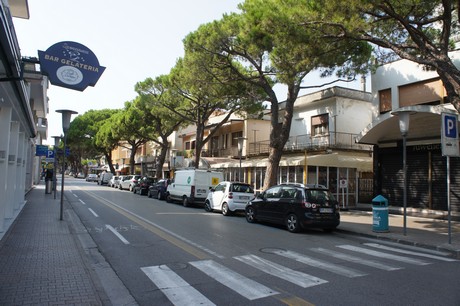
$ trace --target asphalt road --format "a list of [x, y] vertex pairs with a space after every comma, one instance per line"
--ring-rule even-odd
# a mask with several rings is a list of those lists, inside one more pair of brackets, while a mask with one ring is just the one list
[[281, 227], [265, 224], [248, 224], [242, 214], [226, 217], [218, 213], [207, 213], [201, 208], [186, 208], [178, 204], [173, 204], [77, 179], [69, 179], [66, 184], [67, 197], [100, 251], [139, 305], [347, 305], [460, 305], [460, 294], [458, 280], [460, 273], [460, 263], [435, 252], [401, 245], [396, 246], [335, 233], [328, 233], [318, 230], [310, 230], [294, 235]]

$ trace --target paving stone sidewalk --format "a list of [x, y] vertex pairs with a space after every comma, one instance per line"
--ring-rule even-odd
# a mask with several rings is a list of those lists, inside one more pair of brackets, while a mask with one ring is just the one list
[[71, 232], [68, 221], [59, 221], [60, 204], [59, 197], [55, 200], [52, 194], [45, 194], [44, 185], [38, 185], [26, 195], [27, 202], [13, 224], [0, 242], [0, 305], [104, 305], [105, 298], [104, 293], [93, 280], [92, 272], [86, 260], [85, 255], [75, 236]]

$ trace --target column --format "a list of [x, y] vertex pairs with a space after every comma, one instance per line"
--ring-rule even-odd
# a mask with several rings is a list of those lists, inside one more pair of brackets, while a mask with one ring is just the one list
[[[9, 142], [12, 113], [12, 109], [8, 107], [0, 107], [0, 131], [3, 131], [0, 134], [0, 199], [6, 199], [8, 193], [7, 190], [8, 166], [8, 160]], [[4, 232], [4, 223], [5, 215], [6, 211], [7, 201], [0, 201], [0, 232]]]
[[17, 183], [16, 179], [17, 175], [16, 170], [18, 148], [19, 132], [19, 122], [13, 121], [11, 124], [10, 136], [8, 156], [8, 170], [7, 189], [8, 191], [6, 197], [7, 201], [5, 215], [6, 218], [13, 218], [14, 214], [14, 206], [15, 197], [17, 190]]

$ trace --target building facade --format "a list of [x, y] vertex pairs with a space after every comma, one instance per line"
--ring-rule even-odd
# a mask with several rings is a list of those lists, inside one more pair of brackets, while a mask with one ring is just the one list
[[26, 58], [21, 56], [19, 47], [13, 23], [13, 17], [29, 18], [27, 1], [22, 0], [0, 1], [0, 50], [0, 185], [0, 235], [6, 232], [24, 205], [25, 194], [35, 184], [39, 183], [41, 170], [41, 157], [36, 156], [36, 145], [42, 144], [43, 140], [47, 138], [48, 124], [47, 126], [48, 102], [47, 93], [48, 79], [41, 75], [37, 66], [38, 61], [34, 58]]
[[[363, 130], [358, 139], [360, 143], [374, 145], [374, 195], [381, 194], [389, 200], [389, 205], [402, 207], [404, 202], [403, 151], [406, 147], [406, 156], [407, 208], [442, 211], [447, 211], [447, 183], [446, 157], [442, 156], [441, 147], [441, 123], [442, 113], [457, 113], [451, 104], [444, 103], [446, 92], [442, 83], [436, 72], [428, 71], [418, 64], [405, 60], [398, 60], [378, 68], [372, 78], [372, 102], [376, 110], [373, 116], [371, 124]], [[451, 158], [450, 168], [451, 186], [451, 203], [452, 211], [460, 212], [460, 182], [457, 178], [460, 173], [460, 163], [458, 158]], [[409, 112], [409, 130], [406, 137], [405, 147], [399, 124], [398, 114], [403, 111]], [[452, 55], [454, 63], [459, 64], [458, 58], [459, 52], [455, 51]]]

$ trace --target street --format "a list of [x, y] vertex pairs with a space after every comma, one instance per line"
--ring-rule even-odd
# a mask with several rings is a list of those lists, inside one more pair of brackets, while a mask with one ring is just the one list
[[283, 227], [264, 224], [248, 224], [242, 213], [227, 217], [219, 213], [208, 213], [202, 208], [186, 208], [181, 205], [169, 203], [85, 181], [69, 178], [66, 182], [66, 197], [97, 245], [100, 251], [139, 305], [352, 305], [459, 305], [458, 276], [460, 272], [460, 263], [435, 251], [345, 235], [339, 232], [328, 233], [318, 230], [307, 230], [297, 234], [290, 233]]

